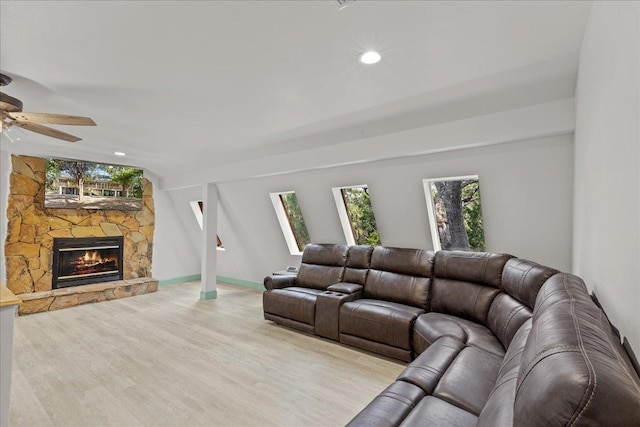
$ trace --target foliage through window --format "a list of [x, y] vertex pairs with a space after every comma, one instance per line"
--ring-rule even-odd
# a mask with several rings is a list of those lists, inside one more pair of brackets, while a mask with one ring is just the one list
[[356, 186], [354, 187], [341, 188], [340, 192], [346, 212], [353, 238], [355, 244], [362, 245], [377, 246], [381, 244], [380, 236], [377, 230], [375, 218], [367, 186]]
[[125, 210], [138, 210], [142, 208], [143, 178], [143, 171], [137, 168], [115, 165], [95, 163], [76, 160], [68, 160], [52, 158], [46, 158], [45, 181], [46, 186], [44, 202], [45, 208], [75, 208]]
[[310, 239], [295, 192], [288, 192], [286, 193], [280, 193], [279, 197], [285, 212], [290, 227], [296, 242], [296, 244], [300, 252], [302, 252], [305, 246], [310, 243]]
[[425, 180], [425, 193], [428, 198], [429, 215], [434, 243], [434, 249], [477, 251], [486, 251], [484, 235], [479, 182], [478, 176], [468, 176], [466, 177], [446, 178]]
[[282, 233], [291, 255], [301, 255], [305, 246], [310, 243], [310, 238], [304, 220], [298, 200], [294, 191], [286, 191], [282, 192], [269, 193]]

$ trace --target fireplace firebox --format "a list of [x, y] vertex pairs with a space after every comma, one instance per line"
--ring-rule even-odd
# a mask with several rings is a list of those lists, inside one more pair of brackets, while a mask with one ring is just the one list
[[114, 236], [112, 237], [60, 238], [54, 238], [53, 249], [53, 270], [52, 285], [53, 289], [117, 280], [123, 280], [123, 236]]

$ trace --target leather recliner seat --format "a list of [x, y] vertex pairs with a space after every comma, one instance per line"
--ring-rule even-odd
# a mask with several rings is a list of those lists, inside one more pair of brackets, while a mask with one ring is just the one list
[[594, 303], [581, 279], [532, 262], [501, 254], [440, 251], [436, 253], [413, 249], [331, 245], [311, 245], [304, 255], [299, 278], [265, 278], [264, 318], [378, 353], [410, 362], [400, 376], [349, 422], [349, 426], [437, 426], [640, 425], [640, 370], [627, 353], [603, 311]]
[[406, 361], [412, 360], [413, 356], [412, 336], [413, 326], [418, 316], [426, 312], [433, 264], [433, 252], [414, 249], [407, 249], [376, 247], [373, 251], [368, 275], [364, 286], [362, 298], [350, 302], [346, 302], [341, 306], [339, 323], [340, 335], [340, 342]]
[[348, 247], [344, 245], [322, 244], [310, 244], [305, 247], [297, 276], [270, 276], [266, 278], [264, 284], [268, 292], [263, 292], [263, 309], [265, 318], [292, 328], [311, 333], [315, 333], [315, 308], [318, 295], [326, 291], [329, 286], [342, 281], [346, 264]]

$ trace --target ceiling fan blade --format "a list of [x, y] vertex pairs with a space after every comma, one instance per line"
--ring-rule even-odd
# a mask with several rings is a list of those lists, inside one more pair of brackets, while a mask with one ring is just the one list
[[36, 123], [30, 122], [23, 122], [17, 120], [13, 122], [13, 125], [18, 126], [24, 129], [28, 130], [48, 136], [70, 142], [76, 142], [82, 139], [73, 135], [45, 126]]
[[40, 113], [14, 112], [8, 112], [7, 115], [13, 119], [23, 122], [30, 122], [50, 124], [70, 125], [87, 126], [96, 126], [96, 123], [91, 118], [78, 116], [64, 115], [60, 114]]
[[22, 111], [23, 103], [19, 100], [10, 96], [3, 92], [0, 92], [0, 110], [8, 112], [18, 112]]

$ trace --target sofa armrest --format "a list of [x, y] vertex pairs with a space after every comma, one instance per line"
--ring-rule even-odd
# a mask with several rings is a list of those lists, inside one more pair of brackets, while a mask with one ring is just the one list
[[264, 286], [266, 290], [280, 289], [295, 286], [296, 282], [296, 276], [275, 275], [273, 276], [269, 276], [265, 277], [264, 282]]
[[362, 291], [363, 287], [362, 285], [346, 282], [341, 282], [331, 285], [326, 289], [329, 291], [338, 292], [346, 294], [352, 294], [357, 292]]

